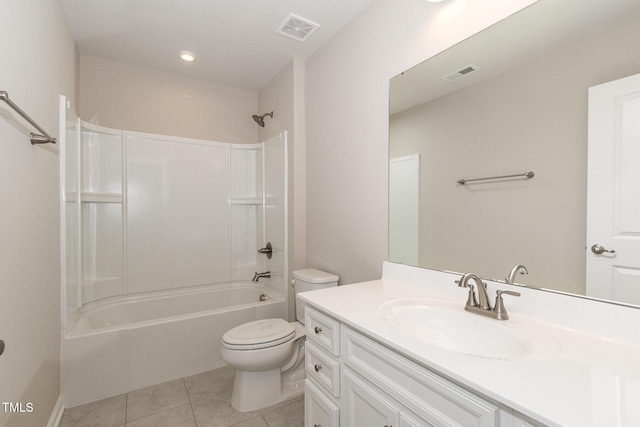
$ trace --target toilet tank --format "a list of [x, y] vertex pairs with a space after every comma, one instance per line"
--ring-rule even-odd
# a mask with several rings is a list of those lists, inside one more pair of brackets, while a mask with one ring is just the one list
[[307, 269], [297, 270], [293, 271], [293, 275], [296, 309], [296, 320], [304, 324], [305, 318], [305, 313], [304, 311], [305, 303], [297, 298], [298, 292], [303, 292], [337, 286], [338, 284], [339, 276], [315, 269]]

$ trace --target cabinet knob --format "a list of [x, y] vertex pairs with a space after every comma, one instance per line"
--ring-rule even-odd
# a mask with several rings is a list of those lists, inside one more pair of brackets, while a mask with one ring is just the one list
[[315, 364], [314, 367], [315, 371], [317, 372], [321, 370], [322, 369], [322, 365], [320, 364]]
[[322, 328], [317, 326], [314, 329], [315, 333], [318, 334], [322, 331]]

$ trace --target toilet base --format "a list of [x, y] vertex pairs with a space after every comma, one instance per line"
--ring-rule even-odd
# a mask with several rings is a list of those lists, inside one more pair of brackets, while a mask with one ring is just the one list
[[301, 396], [304, 392], [304, 382], [305, 376], [304, 365], [297, 369], [283, 374], [280, 369], [274, 369], [266, 371], [248, 371], [236, 370], [231, 401], [232, 408], [240, 412], [247, 412], [260, 409]]

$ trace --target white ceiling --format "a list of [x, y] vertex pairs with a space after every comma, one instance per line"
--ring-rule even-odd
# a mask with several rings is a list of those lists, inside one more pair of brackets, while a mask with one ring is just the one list
[[[530, 61], [544, 53], [629, 22], [640, 19], [640, 0], [539, 0], [530, 6], [508, 18], [395, 77], [390, 82], [390, 114], [392, 115], [428, 101], [498, 75], [510, 69]], [[477, 66], [478, 70], [452, 82], [442, 79], [446, 75], [469, 65]]]
[[[295, 56], [307, 58], [332, 37], [367, 6], [372, 0], [60, 0], [79, 51], [83, 53], [164, 71], [227, 86], [259, 91]], [[290, 12], [321, 26], [305, 43], [275, 33]], [[184, 49], [196, 53], [198, 60], [188, 65], [178, 59], [178, 53]]]

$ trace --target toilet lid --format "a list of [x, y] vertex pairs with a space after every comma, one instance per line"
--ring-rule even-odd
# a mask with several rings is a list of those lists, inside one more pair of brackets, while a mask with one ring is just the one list
[[223, 339], [224, 344], [236, 346], [256, 348], [256, 345], [265, 346], [273, 346], [289, 340], [295, 335], [294, 327], [283, 319], [276, 318], [272, 319], [266, 319], [249, 322], [231, 329], [224, 334]]

